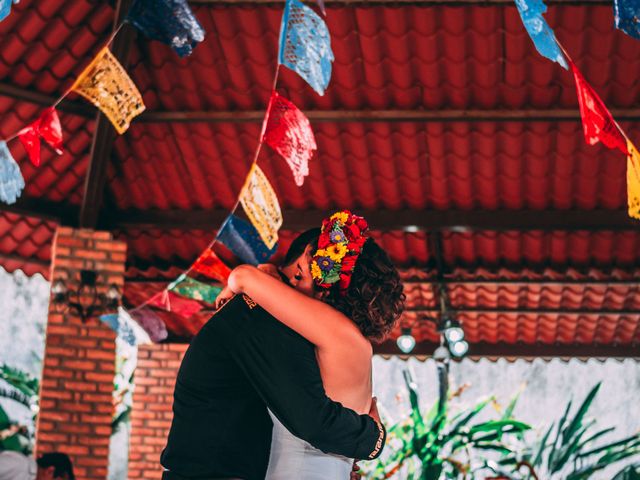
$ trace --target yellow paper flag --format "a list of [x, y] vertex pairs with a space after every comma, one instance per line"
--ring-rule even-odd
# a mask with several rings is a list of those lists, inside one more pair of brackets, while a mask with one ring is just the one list
[[129, 127], [131, 120], [145, 110], [144, 104], [140, 93], [135, 85], [122, 66], [106, 46], [98, 54], [94, 59], [85, 69], [72, 86], [72, 90], [84, 97], [102, 111], [102, 112], [110, 121], [119, 134], [124, 133]]
[[278, 200], [276, 194], [262, 170], [255, 163], [249, 174], [240, 196], [240, 201], [245, 211], [251, 222], [258, 232], [262, 240], [269, 249], [273, 248], [278, 239], [278, 230], [282, 224], [283, 220]]
[[627, 186], [628, 212], [629, 216], [633, 218], [640, 219], [640, 155], [638, 151], [631, 141], [627, 138], [627, 147], [629, 154], [627, 158]]

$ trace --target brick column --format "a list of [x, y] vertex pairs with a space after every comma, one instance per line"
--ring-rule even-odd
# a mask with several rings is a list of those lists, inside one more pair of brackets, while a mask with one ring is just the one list
[[179, 367], [188, 345], [182, 344], [156, 344], [140, 346], [138, 350], [138, 360], [134, 378], [135, 387], [133, 397], [133, 406], [131, 416], [131, 433], [130, 437], [128, 475], [128, 480], [149, 479], [160, 479], [162, 474], [160, 455], [165, 445], [172, 418], [173, 391]]
[[[77, 480], [105, 480], [107, 476], [111, 423], [114, 409], [112, 400], [115, 368], [115, 333], [95, 317], [83, 322], [72, 309], [62, 312], [50, 301], [46, 337], [46, 342], [40, 396], [40, 405], [36, 433], [36, 454], [54, 451], [66, 452], [72, 459]], [[55, 236], [52, 251], [51, 283], [61, 278], [69, 288], [74, 289], [79, 283], [80, 270], [94, 270], [97, 274], [96, 281], [98, 292], [105, 294], [110, 284], [116, 284], [122, 293], [124, 281], [126, 243], [112, 240], [111, 233], [59, 227]]]

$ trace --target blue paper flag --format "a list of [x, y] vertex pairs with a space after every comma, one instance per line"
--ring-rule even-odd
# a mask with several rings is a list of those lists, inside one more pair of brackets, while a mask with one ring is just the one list
[[4, 20], [11, 12], [11, 8], [12, 4], [16, 4], [19, 3], [19, 0], [0, 0], [0, 21]]
[[20, 195], [25, 185], [25, 183], [19, 167], [10, 152], [5, 141], [0, 141], [0, 199], [8, 204], [14, 203]]
[[118, 313], [104, 314], [99, 317], [101, 321], [107, 325], [123, 340], [130, 345], [133, 346], [140, 344], [152, 343], [149, 336], [142, 327], [140, 327], [122, 307], [119, 306]]
[[228, 248], [240, 259], [244, 262], [249, 264], [256, 265], [266, 262], [275, 252], [277, 248], [277, 242], [271, 250], [267, 248], [256, 229], [249, 223], [232, 214], [225, 221], [218, 234], [217, 239]]
[[157, 40], [170, 46], [182, 57], [190, 55], [196, 44], [204, 40], [205, 32], [185, 0], [136, 0], [128, 13], [127, 20], [148, 37]]
[[324, 21], [314, 11], [297, 0], [287, 0], [281, 26], [279, 52], [279, 63], [291, 69], [300, 75], [319, 95], [323, 95], [330, 81], [334, 56], [331, 48], [329, 31]]
[[563, 68], [568, 69], [568, 64], [558, 44], [554, 33], [542, 15], [548, 9], [542, 0], [515, 0], [516, 5], [524, 25], [538, 52], [543, 56], [551, 60], [560, 64]]
[[615, 26], [627, 34], [637, 39], [640, 39], [640, 2], [637, 0], [614, 0], [614, 4]]

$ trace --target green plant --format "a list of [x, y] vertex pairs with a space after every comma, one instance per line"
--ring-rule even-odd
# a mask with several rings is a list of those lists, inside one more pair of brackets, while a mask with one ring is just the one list
[[630, 465], [624, 468], [619, 472], [616, 475], [612, 480], [640, 480], [640, 463], [635, 465]]
[[530, 428], [527, 424], [510, 418], [516, 400], [509, 406], [508, 411], [502, 418], [473, 424], [474, 419], [493, 401], [493, 397], [484, 400], [469, 409], [453, 414], [449, 411], [449, 395], [447, 382], [448, 366], [440, 364], [438, 368], [440, 389], [439, 400], [423, 415], [419, 407], [417, 388], [408, 369], [403, 372], [411, 406], [411, 418], [392, 426], [388, 429], [389, 440], [387, 449], [391, 452], [375, 464], [369, 478], [379, 479], [390, 478], [404, 469], [402, 478], [408, 480], [436, 480], [442, 478], [454, 479], [465, 478], [472, 472], [475, 453], [490, 451], [506, 454], [513, 453], [503, 440], [510, 435], [520, 434]]
[[[594, 419], [587, 419], [587, 413], [602, 384], [598, 383], [593, 387], [574, 414], [570, 416], [572, 401], [569, 401], [560, 420], [551, 424], [540, 439], [532, 446], [524, 448], [518, 452], [507, 454], [498, 462], [486, 462], [487, 468], [497, 474], [506, 475], [513, 479], [531, 480], [537, 477], [552, 480], [588, 480], [597, 472], [640, 453], [640, 434], [635, 434], [626, 438], [598, 445], [595, 444], [616, 429], [613, 427], [596, 430]], [[623, 469], [615, 476], [616, 480], [639, 479], [637, 466], [631, 466]], [[522, 466], [529, 466], [528, 470], [522, 474]]]
[[[9, 399], [17, 402], [37, 413], [38, 401], [39, 383], [37, 379], [33, 378], [25, 372], [4, 364], [0, 366], [0, 378], [8, 384], [9, 388], [0, 388], [0, 397]], [[9, 429], [17, 422], [11, 420], [5, 410], [0, 407], [0, 432], [12, 432], [9, 436], [0, 440], [0, 449], [19, 451], [26, 453], [30, 451], [32, 444], [32, 439], [28, 432], [27, 428], [23, 427], [14, 432]]]
[[39, 384], [38, 380], [32, 377], [27, 373], [16, 368], [11, 367], [3, 363], [0, 367], [0, 378], [4, 380], [13, 387], [30, 399], [38, 396], [39, 388]]

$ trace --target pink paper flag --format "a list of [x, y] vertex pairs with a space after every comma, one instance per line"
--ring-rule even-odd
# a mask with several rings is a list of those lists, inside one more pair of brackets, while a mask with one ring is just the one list
[[199, 302], [182, 297], [166, 290], [154, 296], [148, 304], [187, 318], [200, 311], [203, 307]]

